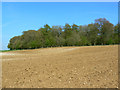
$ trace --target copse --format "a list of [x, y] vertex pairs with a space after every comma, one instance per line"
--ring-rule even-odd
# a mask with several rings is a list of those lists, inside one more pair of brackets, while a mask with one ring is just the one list
[[69, 46], [81, 46], [98, 45], [102, 45], [117, 44], [119, 43], [118, 38], [119, 31], [118, 30], [119, 25], [118, 24], [114, 26], [114, 25], [104, 18], [98, 18], [100, 19], [96, 19], [95, 22], [87, 25], [82, 26], [82, 25], [79, 26], [75, 24], [71, 25], [67, 24], [64, 25], [66, 26], [54, 26], [50, 27], [48, 24], [44, 25], [44, 27], [37, 30], [32, 30], [24, 31], [22, 35], [20, 36], [16, 36], [10, 39], [10, 41], [8, 45], [8, 48], [12, 49], [10, 50], [19, 49], [30, 49], [41, 48], [52, 47]]

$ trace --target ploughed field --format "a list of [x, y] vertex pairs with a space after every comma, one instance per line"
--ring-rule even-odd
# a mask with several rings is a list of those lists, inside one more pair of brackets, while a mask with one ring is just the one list
[[21, 50], [17, 51], [3, 52], [2, 59], [2, 87], [5, 88], [117, 88], [118, 86], [118, 45], [111, 45], [107, 46], [94, 46], [74, 47], [66, 47], [46, 48], [30, 50]]

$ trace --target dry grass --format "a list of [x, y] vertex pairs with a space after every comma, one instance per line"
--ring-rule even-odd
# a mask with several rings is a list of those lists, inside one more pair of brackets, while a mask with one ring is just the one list
[[2, 65], [3, 63], [2, 70], [3, 79], [2, 83], [2, 87], [11, 88], [99, 88], [103, 88], [107, 87], [110, 88], [114, 88], [118, 87], [118, 46], [116, 45], [111, 45], [107, 46], [98, 46], [78, 47], [71, 47], [51, 48], [47, 48], [32, 50], [25, 50], [8, 52], [4, 52], [4, 55], [2, 56], [3, 60]]

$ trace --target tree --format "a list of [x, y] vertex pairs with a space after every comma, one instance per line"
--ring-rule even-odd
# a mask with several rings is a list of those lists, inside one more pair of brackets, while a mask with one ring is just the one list
[[64, 29], [64, 37], [66, 41], [65, 42], [65, 46], [68, 46], [69, 45], [68, 38], [72, 37], [71, 36], [72, 32], [71, 26], [69, 24], [65, 24]]
[[96, 45], [99, 31], [95, 26], [95, 24], [88, 24], [88, 32], [89, 30], [88, 35], [88, 39], [92, 45]]
[[21, 49], [21, 36], [16, 36], [10, 39], [10, 43], [8, 44], [8, 48], [10, 48], [10, 50], [19, 49]]
[[[22, 49], [26, 49], [29, 48], [29, 49], [37, 48], [37, 41], [36, 41], [37, 39], [36, 38], [37, 31], [33, 30], [24, 31], [21, 39], [22, 39], [22, 42], [23, 44], [22, 44]], [[35, 43], [36, 42], [36, 44]], [[33, 43], [34, 43], [34, 44]], [[34, 44], [35, 44], [35, 45]]]
[[[63, 32], [62, 31], [62, 30], [61, 26], [52, 26], [51, 30], [52, 38], [54, 42], [54, 46], [62, 46], [64, 43], [63, 44], [64, 40], [62, 36], [61, 36]], [[63, 41], [62, 42], [62, 40], [63, 40]]]
[[100, 41], [102, 45], [105, 44], [110, 44], [108, 43], [111, 36], [113, 32], [113, 24], [109, 22], [109, 21], [104, 18], [99, 18], [101, 19], [96, 19], [95, 21], [95, 25], [96, 27], [99, 31], [98, 35], [100, 35]]
[[119, 44], [119, 38], [118, 40], [119, 36], [119, 24], [118, 24], [114, 26], [114, 35], [113, 33], [114, 39], [114, 44]]
[[79, 29], [78, 25], [74, 24], [72, 26], [72, 31], [74, 31], [78, 32], [78, 27]]
[[83, 25], [77, 26], [79, 25], [74, 24], [70, 26], [69, 24], [65, 24], [65, 26], [52, 26], [52, 29], [47, 23], [42, 29], [42, 27], [36, 31], [37, 30], [32, 30], [24, 31], [22, 35], [18, 36], [16, 36], [10, 39], [8, 46], [11, 50], [16, 49], [32, 49], [46, 47], [50, 47], [67, 46], [83, 46], [88, 45], [100, 45], [119, 44], [119, 42], [120, 42], [118, 38], [120, 35], [120, 24], [114, 25], [104, 18], [98, 18], [100, 19], [96, 19], [95, 22], [87, 25]]

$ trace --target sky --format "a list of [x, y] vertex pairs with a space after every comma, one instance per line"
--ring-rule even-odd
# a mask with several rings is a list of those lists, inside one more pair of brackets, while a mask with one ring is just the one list
[[2, 0], [2, 2], [119, 2], [119, 0]]
[[46, 24], [50, 25], [51, 26], [56, 25], [60, 25], [62, 26], [66, 24], [67, 23], [71, 25], [73, 24], [82, 25], [86, 25], [94, 22], [95, 19], [104, 18], [105, 18], [115, 25], [118, 23], [118, 3], [116, 2], [2, 2], [2, 50], [6, 50], [8, 49], [7, 46], [9, 42], [10, 39], [15, 36], [22, 35], [23, 30], [24, 31], [31, 30], [37, 30], [41, 27], [42, 27]]

